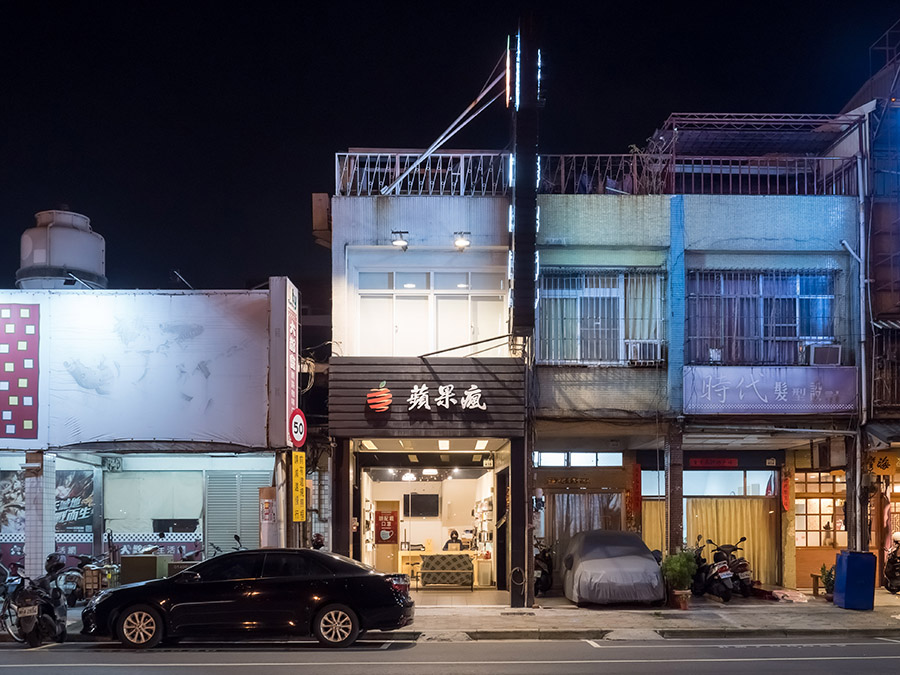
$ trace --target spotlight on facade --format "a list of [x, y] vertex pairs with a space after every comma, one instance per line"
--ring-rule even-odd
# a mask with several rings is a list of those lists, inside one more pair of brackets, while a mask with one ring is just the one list
[[406, 251], [408, 248], [408, 241], [405, 235], [409, 233], [406, 231], [392, 231], [392, 245], [399, 248], [403, 251]]
[[459, 251], [463, 251], [470, 246], [471, 243], [469, 238], [470, 234], [469, 232], [455, 232], [454, 234], [455, 236], [454, 245]]

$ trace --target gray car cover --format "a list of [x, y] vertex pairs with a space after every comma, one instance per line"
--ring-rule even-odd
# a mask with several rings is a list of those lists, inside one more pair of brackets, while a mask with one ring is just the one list
[[659, 565], [648, 548], [636, 533], [595, 530], [576, 534], [571, 541], [567, 553], [563, 558], [564, 572], [564, 591], [567, 598], [576, 603], [603, 603], [651, 602], [663, 600], [665, 596], [664, 584]]

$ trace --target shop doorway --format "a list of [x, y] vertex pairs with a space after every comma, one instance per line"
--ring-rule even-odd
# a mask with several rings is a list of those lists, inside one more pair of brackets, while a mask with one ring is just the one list
[[205, 556], [210, 557], [216, 554], [213, 544], [225, 552], [232, 550], [235, 545], [234, 534], [240, 536], [242, 544], [247, 548], [258, 548], [260, 544], [259, 529], [259, 487], [270, 487], [272, 478], [270, 472], [207, 471], [206, 476], [206, 484], [204, 505], [205, 521]]
[[[624, 528], [624, 519], [623, 496], [621, 492], [589, 492], [580, 490], [576, 492], [566, 491], [547, 491], [546, 496], [546, 520], [545, 531], [548, 536], [548, 541], [552, 543], [556, 560], [561, 562], [567, 551], [570, 540], [579, 532], [599, 529], [618, 531]], [[562, 580], [562, 564], [555, 564], [556, 581]]]

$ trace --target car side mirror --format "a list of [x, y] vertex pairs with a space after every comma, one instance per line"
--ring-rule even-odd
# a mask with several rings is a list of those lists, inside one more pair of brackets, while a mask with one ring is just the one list
[[564, 558], [563, 563], [565, 567], [567, 570], [571, 570], [573, 565], [573, 555], [571, 554], [567, 554]]
[[196, 583], [201, 581], [201, 576], [198, 572], [186, 570], [178, 574], [177, 583]]
[[741, 543], [746, 541], [746, 537], [743, 537], [743, 536], [739, 539], [738, 543]]

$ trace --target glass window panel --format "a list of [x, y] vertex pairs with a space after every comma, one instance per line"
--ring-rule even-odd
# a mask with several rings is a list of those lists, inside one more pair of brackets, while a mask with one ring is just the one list
[[807, 533], [804, 531], [799, 531], [795, 533], [795, 542], [797, 546], [802, 547], [807, 546]]
[[430, 333], [426, 322], [423, 326], [423, 317], [428, 317], [429, 313], [428, 297], [418, 296], [397, 296], [395, 300], [394, 345], [394, 356], [416, 356], [430, 352]]
[[567, 453], [559, 452], [539, 452], [538, 465], [542, 467], [562, 467], [566, 466], [566, 457]]
[[396, 289], [414, 290], [427, 290], [429, 287], [429, 274], [426, 272], [397, 272], [395, 275]]
[[364, 290], [388, 290], [393, 288], [392, 282], [393, 276], [393, 272], [359, 272], [359, 289]]
[[848, 533], [845, 531], [837, 531], [835, 534], [836, 538], [836, 542], [838, 547], [844, 548], [848, 546]]
[[820, 516], [815, 516], [811, 515], [807, 517], [807, 529], [811, 531], [814, 530], [819, 530], [821, 526], [820, 520]]
[[665, 479], [664, 472], [660, 471], [653, 471], [641, 470], [641, 487], [642, 496], [647, 497], [659, 497], [665, 495]]
[[820, 514], [820, 503], [818, 499], [807, 499], [807, 512], [810, 514]]
[[[460, 346], [472, 342], [469, 318], [469, 301], [466, 295], [436, 295], [435, 300], [437, 349], [442, 350]], [[448, 351], [439, 356], [446, 357], [463, 356], [471, 350], [466, 349], [462, 351]]]
[[606, 467], [619, 467], [623, 466], [623, 453], [619, 452], [601, 452], [597, 454], [597, 466]]
[[469, 288], [469, 283], [468, 274], [464, 272], [453, 273], [439, 272], [434, 274], [434, 285], [436, 290], [464, 290]]
[[812, 482], [808, 482], [806, 486], [806, 492], [811, 493], [818, 493], [820, 490], [820, 485], [816, 482], [817, 483]]
[[577, 467], [592, 467], [597, 466], [597, 453], [573, 452], [570, 455], [570, 466]]
[[823, 514], [829, 514], [829, 515], [834, 513], [834, 499], [820, 499], [820, 512]]
[[743, 494], [744, 471], [683, 471], [683, 493], [687, 496], [739, 496]]
[[798, 514], [806, 514], [806, 505], [805, 500], [801, 499], [797, 499], [799, 500], [795, 500], [795, 512]]
[[472, 290], [506, 291], [506, 279], [504, 274], [500, 273], [479, 273], [473, 272], [471, 275], [471, 284]]
[[[471, 341], [475, 342], [505, 335], [508, 331], [507, 326], [508, 315], [506, 302], [503, 298], [490, 296], [471, 298], [471, 309], [473, 322], [471, 337]], [[479, 352], [480, 357], [501, 356], [507, 356], [505, 340], [498, 340], [495, 348]], [[478, 347], [482, 349], [491, 345], [489, 343]]]
[[778, 493], [778, 488], [775, 473], [774, 471], [747, 471], [746, 474], [747, 495], [774, 495]]
[[830, 482], [824, 482], [819, 485], [821, 493], [833, 493], [834, 489], [834, 484]]
[[821, 546], [821, 537], [819, 531], [813, 532], [811, 531], [807, 533], [807, 546]]
[[819, 481], [819, 474], [817, 473], [808, 473], [807, 472], [806, 477], [807, 482], [815, 483]]
[[393, 318], [393, 298], [389, 296], [360, 296], [359, 337], [359, 352], [361, 356], [393, 356], [393, 335], [394, 331]]
[[795, 528], [798, 530], [803, 530], [807, 529], [807, 516], [796, 516], [795, 521]]

